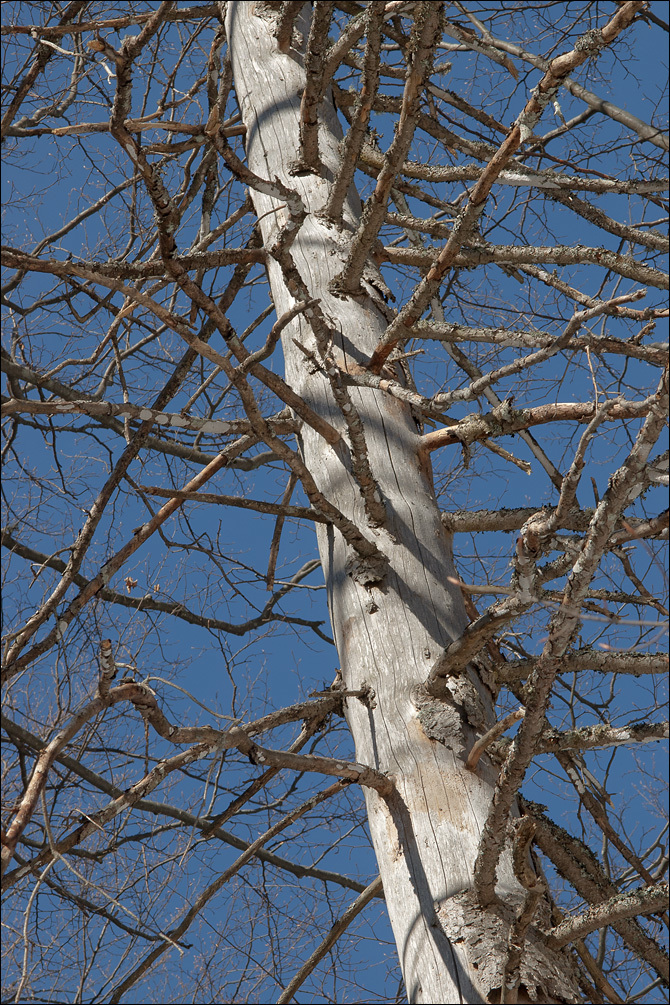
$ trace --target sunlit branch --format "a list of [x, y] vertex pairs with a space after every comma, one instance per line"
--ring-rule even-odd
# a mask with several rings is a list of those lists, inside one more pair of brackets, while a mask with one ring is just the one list
[[[666, 178], [642, 181], [636, 178], [626, 178], [620, 179], [573, 175], [547, 169], [540, 171], [519, 163], [513, 170], [502, 170], [496, 181], [497, 184], [513, 187], [534, 187], [558, 197], [563, 192], [583, 191], [604, 194], [627, 194], [648, 195], [666, 192], [670, 186], [670, 181]], [[484, 169], [481, 165], [473, 164], [455, 166], [431, 165], [420, 162], [406, 161], [398, 172], [404, 176], [434, 183], [466, 181], [478, 181]], [[450, 229], [443, 223], [410, 217], [415, 228], [437, 237], [448, 237]], [[383, 165], [383, 154], [368, 142], [362, 147], [360, 156], [363, 163], [378, 169]], [[404, 225], [394, 213], [387, 215], [389, 222]], [[667, 240], [659, 233], [659, 237], [666, 246]], [[610, 219], [602, 213], [602, 219]]]
[[[218, 891], [226, 883], [270, 840], [322, 801], [340, 793], [347, 783], [338, 782], [313, 797], [285, 816], [251, 844], [241, 856], [199, 895], [180, 923], [167, 933], [171, 940], [179, 940], [207, 903]], [[109, 1003], [119, 1003], [122, 997], [163, 953], [168, 946], [164, 944], [152, 952], [133, 970], [131, 974], [115, 987], [109, 999]]]
[[[210, 835], [244, 852], [250, 844], [218, 825], [212, 825], [211, 819], [202, 819], [183, 809], [151, 800], [143, 799], [133, 803], [137, 809], [156, 816], [165, 816], [201, 830], [204, 836]], [[313, 878], [325, 883], [332, 883], [359, 892], [365, 891], [365, 885], [338, 873], [316, 867], [298, 864], [275, 854], [263, 850], [258, 853], [259, 858], [278, 869], [286, 871], [299, 878]], [[60, 753], [55, 760], [99, 790], [116, 799], [122, 795], [122, 790], [110, 783], [107, 779], [86, 767], [77, 759]], [[39, 752], [47, 745], [23, 727], [0, 715], [0, 721], [7, 734]], [[52, 860], [48, 855], [4, 875], [3, 888], [8, 889], [23, 876]]]
[[[619, 893], [616, 887], [607, 877], [591, 851], [584, 844], [548, 818], [532, 803], [525, 801], [526, 811], [530, 811], [536, 823], [535, 843], [554, 865], [562, 876], [572, 885], [583, 900], [594, 907], [603, 904]], [[641, 959], [645, 960], [666, 982], [669, 976], [667, 955], [654, 939], [647, 935], [634, 918], [619, 918], [612, 921], [612, 926]]]
[[581, 939], [591, 932], [620, 920], [663, 911], [667, 907], [669, 892], [668, 883], [660, 883], [654, 886], [621, 893], [575, 917], [568, 918], [553, 929], [549, 937], [553, 945], [559, 948], [577, 939]]
[[190, 492], [143, 485], [139, 487], [149, 495], [178, 499], [215, 505], [227, 505], [283, 517], [302, 519], [306, 519], [317, 522], [328, 523], [327, 518], [313, 509], [281, 503], [274, 503], [243, 497], [212, 493]]
[[[439, 340], [448, 343], [464, 343], [468, 342], [489, 343], [505, 348], [548, 348], [556, 337], [545, 331], [517, 331], [505, 328], [477, 328], [448, 323], [442, 324], [422, 321], [413, 327], [413, 340]], [[588, 350], [598, 354], [607, 353], [630, 356], [655, 365], [664, 366], [667, 360], [668, 344], [659, 342], [643, 344], [619, 339], [613, 336], [599, 337], [595, 335], [577, 336], [571, 340], [571, 350]], [[618, 308], [612, 311], [615, 316], [624, 313]], [[609, 310], [604, 310], [603, 314], [608, 314]]]
[[366, 203], [356, 235], [352, 242], [349, 254], [343, 270], [330, 286], [343, 296], [357, 292], [364, 266], [384, 219], [389, 195], [396, 176], [408, 152], [417, 124], [417, 113], [423, 86], [432, 66], [435, 38], [439, 25], [439, 7], [429, 4], [421, 7], [412, 29], [400, 118], [391, 144], [385, 156], [373, 194]]
[[[4, 680], [8, 680], [43, 653], [47, 651], [61, 639], [67, 627], [99, 590], [107, 585], [112, 577], [125, 563], [182, 504], [182, 500], [172, 498], [148, 521], [142, 525], [116, 554], [107, 560], [95, 578], [60, 612], [55, 626], [23, 657], [17, 655], [27, 640], [46, 619], [60, 595], [57, 591], [53, 593], [48, 603], [42, 606], [37, 615], [18, 635], [7, 653], [2, 675]], [[235, 454], [248, 445], [243, 436], [242, 442], [238, 441], [226, 448], [184, 487], [186, 491], [197, 489], [227, 464], [227, 453]], [[71, 559], [61, 581], [69, 581], [77, 570]]]
[[[561, 81], [562, 85], [576, 97], [585, 102], [592, 109], [608, 116], [637, 133], [640, 138], [649, 142], [666, 151], [670, 148], [667, 138], [660, 129], [651, 126], [627, 110], [622, 109], [611, 102], [600, 97], [587, 89], [567, 75]], [[501, 51], [505, 51], [527, 62], [546, 72], [549, 64], [545, 59], [529, 52], [513, 43], [491, 37], [491, 44]]]
[[[379, 82], [378, 59], [382, 36], [381, 25], [384, 15], [384, 9], [381, 3], [370, 5], [364, 15], [359, 16], [361, 31], [365, 29], [367, 38], [362, 73], [361, 84], [352, 113], [352, 122], [344, 141], [340, 170], [331, 188], [323, 213], [324, 217], [339, 226], [342, 222], [342, 209], [355, 173], [358, 157], [366, 136], [371, 110]], [[379, 167], [384, 163], [381, 155]]]
[[[131, 403], [118, 403], [103, 401], [84, 400], [44, 402], [25, 399], [4, 399], [1, 407], [2, 415], [23, 414], [63, 415], [72, 414], [82, 414], [97, 418], [110, 416], [133, 419], [137, 421], [151, 421], [167, 430], [177, 430], [201, 432], [215, 436], [239, 436], [249, 432], [250, 426], [247, 419], [220, 420], [200, 418], [196, 416], [184, 416], [179, 413], [167, 413]], [[296, 433], [301, 425], [287, 414], [279, 417], [269, 417], [267, 420], [278, 435]]]
[[641, 479], [649, 453], [662, 431], [667, 413], [668, 392], [666, 371], [656, 393], [648, 402], [648, 415], [626, 460], [610, 478], [609, 487], [594, 514], [582, 548], [566, 584], [562, 604], [552, 618], [547, 639], [527, 684], [526, 713], [501, 770], [494, 802], [483, 830], [475, 870], [475, 886], [483, 904], [490, 903], [493, 896], [497, 865], [503, 844], [503, 825], [533, 755], [535, 744], [542, 732], [547, 704], [560, 659], [565, 653], [579, 621], [579, 608], [605, 549], [608, 540], [623, 510], [634, 500], [641, 490]]
[[352, 922], [370, 902], [381, 893], [382, 889], [381, 877], [376, 877], [342, 915], [334, 922], [327, 936], [310, 956], [279, 996], [277, 1000], [277, 1005], [291, 1001], [308, 976], [312, 973], [319, 962], [326, 955]]
[[[60, 38], [66, 35], [75, 35], [108, 28], [114, 30], [136, 24], [143, 24], [151, 17], [151, 13], [131, 12], [129, 14], [113, 18], [84, 21], [78, 21], [74, 24], [69, 23], [70, 19], [63, 18], [60, 24], [43, 26], [39, 26], [40, 33], [49, 38]], [[189, 7], [180, 8], [174, 7], [165, 11], [163, 15], [165, 21], [172, 22], [188, 21], [208, 17], [216, 17], [218, 4], [214, 3], [208, 3]], [[31, 34], [31, 29], [38, 26], [26, 25], [5, 25], [0, 30], [0, 34]]]
[[619, 7], [613, 18], [599, 31], [598, 36], [580, 39], [571, 52], [556, 57], [549, 63], [544, 76], [537, 86], [507, 137], [488, 163], [470, 194], [465, 206], [454, 223], [451, 235], [395, 321], [391, 323], [368, 363], [373, 371], [378, 373], [394, 346], [408, 337], [408, 330], [421, 316], [431, 300], [437, 293], [447, 270], [455, 264], [462, 245], [468, 242], [479, 219], [494, 183], [521, 144], [532, 134], [533, 128], [562, 81], [570, 71], [581, 65], [589, 56], [612, 42], [630, 23], [642, 5], [642, 0], [631, 0]]
[[[39, 75], [43, 73], [47, 64], [55, 54], [55, 50], [47, 46], [36, 45], [30, 66], [23, 77], [14, 88], [14, 94], [0, 123], [0, 135], [3, 139], [17, 112]], [[84, 0], [72, 0], [63, 11], [59, 18], [59, 22], [61, 26], [69, 25], [86, 5]], [[31, 34], [31, 28], [27, 27], [27, 33]]]
[[[5, 834], [2, 850], [2, 870], [4, 874], [12, 857], [18, 840], [30, 820], [39, 797], [45, 786], [48, 772], [56, 757], [85, 724], [109, 706], [125, 701], [131, 702], [146, 722], [164, 739], [174, 744], [197, 744], [191, 748], [192, 758], [204, 756], [206, 752], [238, 748], [256, 763], [335, 775], [373, 787], [388, 795], [393, 785], [386, 776], [366, 766], [331, 758], [260, 748], [250, 737], [257, 730], [252, 723], [250, 730], [235, 725], [224, 731], [210, 726], [174, 726], [169, 721], [158, 704], [155, 693], [147, 684], [125, 679], [110, 691], [110, 679], [114, 673], [113, 659], [109, 640], [103, 640], [100, 649], [102, 674], [97, 697], [83, 706], [41, 751], [14, 817]], [[299, 718], [316, 718], [342, 701], [342, 694], [335, 690], [331, 697], [323, 697], [298, 709], [283, 710], [275, 717], [276, 725]], [[94, 823], [98, 813], [89, 819]]]
[[[576, 265], [600, 266], [631, 280], [661, 289], [668, 289], [670, 284], [666, 274], [629, 255], [621, 255], [606, 249], [578, 245], [549, 247], [508, 245], [499, 247], [480, 243], [473, 240], [472, 244], [455, 252], [450, 260], [450, 266], [457, 269], [493, 263], [517, 267], [531, 264]], [[414, 249], [385, 247], [380, 254], [380, 259], [391, 263], [411, 265], [421, 268], [425, 272], [435, 260], [435, 249], [420, 251]]]
[[[560, 488], [561, 476], [534, 438], [527, 430], [523, 430], [520, 435], [548, 473], [554, 484]], [[451, 345], [446, 345], [446, 351], [463, 370], [472, 378], [478, 380], [483, 378], [482, 372], [469, 360], [461, 349]], [[431, 303], [431, 313], [438, 323], [444, 323], [444, 313], [441, 301], [436, 296]], [[497, 406], [501, 404], [501, 398], [489, 387], [485, 387], [484, 394], [491, 405]], [[396, 191], [393, 196], [397, 206], [405, 213], [409, 207], [403, 194]], [[423, 246], [423, 241], [416, 232], [408, 229], [406, 233], [411, 244], [416, 247]], [[532, 469], [530, 465], [519, 460], [511, 454], [506, 458], [530, 474]], [[498, 452], [501, 448], [487, 438], [483, 442], [486, 447], [494, 452]]]
[[[606, 806], [613, 806], [612, 800], [603, 785], [589, 770], [581, 754], [563, 750], [558, 752], [554, 750], [558, 762], [567, 775], [579, 797], [580, 802], [587, 810], [605, 837], [619, 852], [635, 871], [648, 885], [654, 882], [653, 878], [641, 859], [618, 833], [608, 817]], [[641, 742], [646, 742], [647, 731], [662, 733], [664, 724], [634, 724], [627, 732], [633, 737], [637, 738], [638, 726], [641, 725]], [[554, 733], [548, 725], [544, 733]], [[667, 723], [664, 730], [667, 734]]]
[[291, 472], [280, 504], [282, 510], [277, 513], [277, 517], [270, 545], [268, 563], [268, 567], [266, 575], [266, 585], [268, 590], [272, 590], [274, 583], [277, 562], [278, 558], [282, 532], [285, 520], [286, 512], [286, 507], [290, 506], [291, 497], [298, 480], [294, 472]]
[[[588, 307], [595, 306], [598, 301], [572, 286], [557, 275], [542, 268], [534, 265], [519, 265], [515, 266], [520, 273], [527, 275], [560, 292], [570, 300]], [[651, 307], [638, 311], [631, 308], [618, 308], [617, 315], [623, 318], [630, 318], [641, 321], [653, 320], [668, 317], [668, 307], [656, 308]]]
[[[166, 614], [190, 624], [236, 636], [243, 636], [274, 621], [299, 624], [308, 626], [327, 642], [331, 641], [320, 629], [323, 621], [312, 621], [274, 611], [275, 604], [315, 567], [308, 562], [291, 580], [276, 591], [258, 615], [243, 622], [234, 623], [190, 610], [182, 602], [161, 600], [152, 592], [138, 597], [112, 590], [109, 586], [101, 588], [96, 595], [101, 599], [137, 611], [153, 611]], [[44, 568], [50, 568], [62, 574], [68, 565], [56, 556], [48, 556], [17, 541], [11, 533], [2, 529], [2, 546], [39, 567], [32, 573], [35, 580]], [[73, 583], [83, 591], [90, 586], [90, 580], [78, 573], [73, 578]], [[168, 498], [174, 498], [172, 493], [166, 492]], [[319, 519], [312, 515], [313, 520]]]
[[467, 770], [474, 771], [481, 756], [491, 744], [503, 734], [508, 729], [521, 719], [525, 713], [524, 708], [519, 708], [508, 715], [499, 721], [478, 740], [473, 746], [464, 765]]
[[[428, 433], [421, 437], [419, 449], [429, 451], [452, 444], [464, 443], [469, 444], [488, 436], [508, 435], [533, 426], [563, 420], [585, 423], [591, 422], [596, 410], [595, 403], [574, 404], [566, 402], [525, 409], [514, 409], [506, 401], [488, 413], [471, 415], [443, 429]], [[608, 420], [643, 417], [649, 408], [649, 402], [616, 401], [607, 413]], [[425, 412], [430, 415], [439, 416], [440, 395], [436, 395]]]
[[322, 168], [319, 157], [318, 144], [318, 109], [324, 95], [329, 79], [325, 76], [326, 66], [325, 60], [328, 40], [328, 32], [333, 12], [334, 2], [323, 2], [314, 6], [305, 56], [306, 85], [302, 95], [299, 116], [299, 144], [298, 157], [292, 168], [293, 174], [310, 173], [319, 173]]
[[[641, 653], [633, 651], [599, 651], [589, 647], [572, 652], [567, 651], [559, 661], [558, 674], [592, 671], [602, 674], [624, 674], [636, 676], [659, 673], [669, 670], [669, 656], [663, 652], [649, 653]], [[531, 659], [508, 661], [498, 666], [496, 672], [501, 683], [514, 683], [522, 681], [531, 675], [536, 662], [536, 658]]]

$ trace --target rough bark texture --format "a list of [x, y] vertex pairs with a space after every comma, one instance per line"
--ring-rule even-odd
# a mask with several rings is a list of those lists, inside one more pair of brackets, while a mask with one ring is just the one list
[[[503, 955], [509, 918], [522, 902], [524, 891], [514, 876], [509, 853], [499, 866], [497, 893], [506, 906], [504, 922], [464, 906], [463, 893], [471, 889], [480, 832], [490, 806], [496, 768], [484, 756], [474, 774], [462, 767], [474, 740], [493, 722], [491, 694], [470, 670], [480, 701], [462, 701], [469, 689], [460, 681], [448, 683], [442, 699], [423, 694], [421, 685], [444, 646], [459, 636], [468, 622], [460, 592], [446, 581], [454, 572], [449, 539], [441, 523], [429, 473], [417, 454], [418, 431], [408, 406], [377, 391], [355, 391], [350, 395], [364, 426], [371, 468], [388, 514], [385, 528], [373, 529], [367, 523], [360, 491], [350, 471], [346, 449], [337, 451], [306, 425], [300, 437], [300, 449], [323, 494], [359, 527], [388, 559], [388, 570], [380, 583], [363, 585], [355, 580], [355, 554], [333, 527], [317, 529], [333, 629], [346, 688], [372, 687], [375, 697], [368, 707], [355, 698], [346, 701], [346, 715], [354, 738], [357, 760], [391, 775], [396, 791], [387, 800], [366, 789], [369, 823], [410, 1002], [481, 1002], [497, 1000]], [[273, 14], [265, 5], [228, 3], [227, 30], [236, 89], [246, 129], [248, 166], [264, 179], [277, 179], [300, 194], [308, 214], [290, 249], [301, 278], [331, 324], [335, 358], [352, 368], [365, 364], [388, 324], [370, 295], [335, 298], [328, 285], [343, 269], [348, 238], [320, 218], [338, 162], [339, 123], [328, 95], [323, 105], [318, 148], [324, 176], [291, 174], [298, 148], [298, 122], [304, 78], [299, 52], [280, 53], [273, 32]], [[282, 334], [287, 382], [319, 413], [344, 433], [345, 425], [327, 383], [293, 341], [316, 353], [316, 344], [307, 320], [299, 317]], [[548, 954], [537, 938], [523, 982], [533, 1001], [575, 1001], [566, 957]], [[251, 191], [266, 247], [271, 247], [288, 215], [272, 197]], [[295, 304], [278, 263], [271, 261], [267, 269], [278, 316]], [[346, 227], [355, 232], [361, 204], [352, 191], [345, 212]]]

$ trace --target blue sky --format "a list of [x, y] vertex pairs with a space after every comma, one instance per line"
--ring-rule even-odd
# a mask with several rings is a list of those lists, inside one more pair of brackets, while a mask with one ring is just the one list
[[[71, 630], [67, 651], [75, 671], [69, 683], [73, 705], [90, 693], [96, 684], [95, 640], [108, 632], [119, 646], [117, 657], [149, 679], [167, 713], [177, 722], [204, 723], [213, 719], [189, 694], [217, 714], [249, 718], [296, 701], [332, 682], [338, 662], [334, 647], [305, 625], [275, 623], [245, 637], [203, 630], [178, 620], [152, 614], [157, 631], [144, 634], [137, 612], [102, 604], [83, 630]], [[240, 624], [262, 607], [269, 596], [263, 581], [275, 520], [244, 510], [203, 505], [186, 507], [136, 554], [111, 585], [129, 595], [179, 601], [208, 615]], [[119, 155], [110, 136], [22, 141], [3, 167], [4, 243], [29, 250], [119, 182]], [[101, 429], [93, 441], [79, 433], [91, 424], [78, 417], [54, 453], [49, 423], [21, 429], [19, 456], [55, 493], [48, 501], [34, 482], [24, 489], [11, 469], [5, 491], [24, 516], [17, 533], [47, 555], [69, 543], [107, 470], [125, 444]], [[449, 448], [433, 459], [443, 509], [533, 506], [556, 503], [556, 491], [535, 464], [530, 478], [478, 446], [467, 471], [460, 451]], [[516, 324], [527, 314], [557, 334], [573, 308], [504, 277], [498, 268], [459, 275], [458, 299], [445, 304], [463, 324]], [[629, 33], [634, 58], [625, 63], [606, 53], [598, 69], [613, 84], [605, 91], [612, 100], [648, 120], [661, 99], [668, 57], [658, 32], [639, 22]], [[317, 984], [306, 984], [297, 1002], [356, 1001], [346, 975], [358, 970], [372, 997], [390, 994], [397, 976], [390, 936], [380, 907], [372, 904], [348, 946], [349, 962], [342, 984], [320, 993]], [[663, 764], [657, 743], [617, 756], [605, 777], [617, 817], [632, 843], [650, 832], [659, 794], [652, 776]], [[332, 824], [324, 817], [303, 834], [302, 859], [368, 882], [376, 872], [365, 829], [354, 817], [360, 794], [350, 790], [337, 806], [343, 831], [334, 838]], [[56, 368], [69, 356], [81, 358], [94, 351], [105, 331], [100, 313], [69, 330], [58, 309], [45, 304], [33, 331], [16, 312], [5, 317], [5, 337], [22, 334], [28, 356], [43, 369]], [[553, 724], [566, 728], [573, 723], [565, 700], [574, 686], [599, 708], [582, 705], [578, 725], [599, 721], [605, 713], [615, 725], [646, 717], [659, 698], [645, 678], [619, 679], [613, 695], [592, 674], [559, 688], [552, 708]], [[52, 242], [47, 254], [57, 258], [101, 256], [125, 243], [123, 216], [131, 193], [121, 191], [104, 213]], [[515, 538], [513, 534], [458, 535], [455, 548], [459, 572], [466, 582], [507, 582]], [[90, 576], [148, 515], [128, 484], [122, 484], [94, 539], [83, 572]], [[524, 392], [523, 404], [590, 399], [592, 377], [588, 368], [550, 360]], [[593, 505], [591, 477], [602, 495], [612, 470], [622, 460], [638, 427], [632, 424], [628, 432], [604, 432], [594, 443], [579, 497], [582, 505]], [[284, 467], [275, 462], [249, 473], [225, 471], [207, 489], [279, 501], [288, 478]], [[213, 872], [232, 851], [185, 849], [180, 873], [153, 907], [157, 918], [171, 916], [189, 888], [201, 883], [202, 855]], [[216, 782], [218, 766], [182, 776], [176, 796], [200, 813], [219, 783], [218, 807], [248, 770], [242, 762], [227, 766], [224, 779]], [[309, 883], [276, 891], [276, 904], [295, 927], [295, 946], [287, 952], [286, 975], [313, 946], [315, 937], [303, 894]], [[151, 364], [166, 369], [184, 347], [168, 332], [148, 343], [145, 356], [131, 357], [127, 373], [131, 400], [142, 404]], [[540, 757], [522, 791], [542, 803], [563, 823], [569, 785], [554, 761]], [[585, 620], [582, 644], [659, 648], [668, 638], [650, 624], [641, 642], [637, 625]], [[322, 622], [321, 632], [330, 634], [322, 575], [316, 568], [278, 606], [295, 618]], [[275, 579], [286, 583], [316, 552], [313, 527], [287, 519]], [[14, 711], [32, 728], [53, 716], [52, 688], [62, 669], [51, 652], [36, 669], [40, 700], [20, 698]], [[130, 473], [137, 484], [184, 485], [196, 467], [147, 454]], [[245, 954], [244, 935], [225, 929], [229, 902], [222, 896], [221, 909], [192, 933], [202, 960], [220, 935], [242, 946], [230, 951], [233, 971]], [[6, 607], [34, 609], [44, 590], [45, 574], [26, 583], [24, 560], [14, 557], [10, 563]], [[260, 269], [255, 269], [229, 314], [234, 327], [242, 331], [267, 302], [267, 285]], [[416, 361], [417, 384], [427, 392], [467, 381], [443, 353]], [[615, 251], [619, 242], [566, 214], [552, 214], [552, 243], [604, 242]], [[514, 212], [515, 191], [496, 188], [484, 230], [490, 242], [511, 242], [505, 211]], [[521, 642], [530, 654], [541, 651], [548, 617], [540, 609], [520, 624]], [[241, 835], [256, 835], [273, 816], [274, 806], [260, 803], [229, 827]], [[112, 92], [101, 70], [91, 85], [87, 116], [104, 120]], [[561, 441], [549, 426], [536, 434], [562, 471], [577, 443]], [[479, 85], [459, 53], [444, 85], [467, 94]], [[273, 891], [275, 878], [254, 866], [236, 888], [236, 897], [256, 903], [259, 875]], [[602, 295], [600, 270], [573, 268], [560, 273], [592, 295]], [[325, 928], [356, 894], [332, 889], [319, 906]], [[632, 396], [650, 383], [648, 368], [633, 361], [620, 379]], [[351, 755], [349, 736], [342, 723], [317, 749]], [[131, 777], [140, 772], [142, 724], [128, 719], [135, 750], [125, 763]], [[89, 744], [118, 741], [122, 712], [86, 739]], [[531, 74], [510, 101], [504, 122], [513, 120], [538, 76]], [[408, 287], [403, 269], [385, 268], [385, 276], [401, 303]], [[51, 296], [52, 279], [34, 274], [26, 288], [31, 297]], [[159, 987], [188, 975], [189, 963], [173, 957]], [[645, 169], [637, 148], [617, 152], [619, 164], [628, 157], [628, 176]], [[648, 556], [647, 584], [660, 589], [664, 573], [656, 557]], [[251, 217], [246, 218], [226, 237], [231, 248], [249, 238]], [[248, 339], [251, 349], [262, 345], [274, 318], [268, 317]], [[195, 235], [198, 203], [178, 239], [183, 249]], [[218, 418], [238, 413], [230, 393], [215, 404]], [[634, 508], [637, 515], [659, 511], [654, 490]], [[533, 457], [517, 436], [503, 444], [525, 461]], [[131, 338], [152, 337], [152, 318], [143, 315]], [[529, 240], [541, 240], [543, 220], [523, 220]], [[586, 762], [604, 772], [611, 754], [587, 753]], [[253, 954], [267, 941], [260, 905]], [[81, 386], [91, 392], [100, 377], [81, 366]], [[567, 119], [584, 106], [564, 95], [560, 104]], [[621, 214], [619, 196], [599, 199], [601, 209]], [[122, 389], [115, 378], [102, 397], [121, 402]], [[287, 784], [284, 779], [268, 792], [283, 806]], [[307, 793], [322, 783], [310, 775], [298, 784]], [[609, 332], [630, 338], [630, 327], [612, 322]], [[169, 407], [177, 413], [190, 396], [186, 388]], [[273, 747], [289, 741], [288, 728], [272, 736]], [[296, 848], [281, 841], [274, 850], [290, 858]], [[64, 87], [71, 66], [64, 57], [58, 65]], [[374, 124], [385, 141], [389, 123], [380, 116]], [[668, 3], [653, 3], [653, 11], [668, 20]], [[176, 188], [180, 176], [168, 166], [165, 181]], [[599, 138], [609, 140], [611, 125], [604, 119]], [[513, 697], [502, 695], [501, 712], [514, 705]], [[662, 301], [654, 289], [642, 306]], [[81, 313], [90, 302], [83, 297], [73, 300]], [[661, 321], [653, 339], [668, 338]], [[224, 192], [219, 210], [222, 219], [228, 211]], [[456, 419], [473, 406], [455, 406]], [[174, 55], [166, 48], [163, 58], [168, 68]], [[631, 223], [640, 207], [630, 200]], [[360, 176], [363, 197], [371, 182]], [[145, 823], [138, 814], [133, 826], [139, 831]], [[274, 356], [270, 365], [281, 371], [281, 360]], [[298, 489], [292, 502], [306, 504]], [[210, 559], [197, 546], [217, 552]], [[416, 158], [427, 149], [417, 141]], [[477, 598], [481, 611], [490, 599]], [[594, 840], [585, 822], [584, 838]], [[215, 454], [215, 443], [201, 449]]]

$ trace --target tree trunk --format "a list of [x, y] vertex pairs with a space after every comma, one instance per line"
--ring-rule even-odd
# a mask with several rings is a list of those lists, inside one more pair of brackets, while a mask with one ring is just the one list
[[[472, 716], [453, 697], [431, 698], [420, 687], [444, 646], [460, 635], [468, 622], [459, 588], [447, 581], [455, 575], [448, 536], [442, 526], [429, 472], [417, 454], [418, 429], [408, 407], [380, 391], [350, 391], [363, 425], [371, 466], [387, 512], [386, 527], [375, 530], [368, 525], [360, 491], [343, 455], [305, 424], [300, 439], [300, 451], [321, 492], [362, 530], [389, 560], [383, 581], [362, 586], [352, 571], [352, 550], [336, 528], [316, 526], [342, 677], [347, 689], [373, 688], [374, 699], [368, 708], [356, 698], [346, 700], [346, 715], [354, 739], [357, 760], [389, 774], [396, 789], [390, 798], [365, 789], [370, 828], [410, 1003], [498, 1001], [508, 924], [499, 914], [479, 911], [470, 895], [479, 836], [489, 809], [497, 772], [485, 756], [475, 774], [464, 770], [464, 761], [477, 735]], [[365, 364], [388, 324], [370, 296], [334, 297], [328, 286], [345, 262], [343, 235], [319, 217], [338, 169], [341, 129], [329, 95], [320, 110], [319, 151], [325, 176], [290, 174], [298, 153], [299, 109], [305, 78], [298, 52], [280, 53], [273, 34], [274, 16], [264, 5], [231, 1], [226, 24], [236, 90], [246, 130], [246, 151], [249, 167], [264, 179], [276, 179], [300, 194], [308, 214], [290, 249], [302, 280], [331, 322], [336, 358], [350, 368]], [[327, 382], [295, 344], [317, 352], [308, 321], [300, 317], [282, 334], [287, 383], [339, 431], [345, 427]], [[523, 980], [539, 1001], [575, 1000], [565, 958], [546, 955], [535, 937], [526, 953], [532, 967]], [[274, 198], [252, 190], [266, 249], [271, 247], [288, 214]], [[499, 865], [497, 894], [510, 910], [517, 910], [524, 893], [512, 870], [509, 852]], [[269, 259], [268, 272], [277, 316], [295, 304], [278, 263]], [[493, 722], [491, 694], [471, 671], [483, 705], [479, 733]], [[347, 227], [355, 232], [362, 207], [352, 190], [345, 215]], [[306, 36], [308, 28], [300, 21], [298, 28]]]

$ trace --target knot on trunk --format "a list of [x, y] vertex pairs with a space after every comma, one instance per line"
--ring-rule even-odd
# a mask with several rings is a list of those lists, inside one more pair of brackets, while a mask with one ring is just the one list
[[345, 569], [347, 574], [359, 585], [368, 587], [382, 582], [388, 570], [389, 562], [385, 555], [378, 552], [368, 556], [363, 556], [358, 553], [353, 553], [347, 561]]

